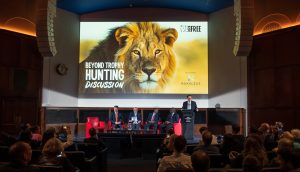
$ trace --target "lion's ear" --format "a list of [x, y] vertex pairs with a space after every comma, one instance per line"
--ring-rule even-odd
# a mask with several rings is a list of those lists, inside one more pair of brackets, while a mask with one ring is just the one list
[[126, 43], [126, 41], [128, 38], [132, 33], [132, 31], [130, 29], [123, 27], [119, 28], [115, 31], [115, 37], [118, 42], [120, 46], [124, 46]]
[[177, 40], [178, 34], [177, 30], [172, 28], [171, 29], [167, 29], [163, 31], [162, 30], [162, 34], [165, 40], [165, 43], [171, 46], [173, 46], [173, 43]]

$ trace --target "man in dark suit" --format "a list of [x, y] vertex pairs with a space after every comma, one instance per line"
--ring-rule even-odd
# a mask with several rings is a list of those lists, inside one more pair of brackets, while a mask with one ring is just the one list
[[187, 110], [192, 110], [190, 111], [194, 112], [198, 111], [197, 105], [195, 101], [192, 101], [192, 97], [191, 95], [187, 95], [187, 101], [183, 102], [182, 109]]
[[[183, 123], [182, 127], [183, 135], [189, 140], [193, 138], [194, 124], [193, 125], [195, 117], [195, 112], [198, 111], [197, 105], [195, 101], [192, 101], [192, 97], [191, 95], [187, 95], [187, 101], [183, 102], [182, 109], [183, 110], [192, 112], [188, 115], [184, 113], [186, 112], [183, 113]], [[192, 126], [191, 124], [192, 121]]]
[[149, 113], [147, 120], [147, 123], [144, 128], [146, 130], [144, 131], [149, 131], [149, 129], [152, 125], [153, 126], [153, 130], [156, 134], [158, 124], [159, 118], [158, 108], [155, 108], [154, 111], [155, 112]]
[[112, 124], [112, 128], [115, 129], [122, 129], [122, 119], [123, 121], [122, 115], [123, 114], [119, 113], [118, 108], [118, 106], [114, 106], [114, 110], [110, 115], [109, 121], [110, 120]]
[[140, 125], [142, 118], [141, 119], [141, 115], [142, 114], [138, 113], [138, 109], [139, 108], [135, 107], [133, 108], [133, 112], [130, 113], [129, 118], [129, 125], [130, 125], [132, 130], [140, 130]]
[[175, 108], [171, 108], [170, 111], [169, 115], [167, 116], [167, 120], [162, 124], [160, 126], [162, 134], [163, 133], [167, 132], [168, 130], [169, 132], [169, 129], [173, 128], [173, 123], [178, 123], [179, 119], [179, 116], [177, 112], [176, 114], [176, 110]]

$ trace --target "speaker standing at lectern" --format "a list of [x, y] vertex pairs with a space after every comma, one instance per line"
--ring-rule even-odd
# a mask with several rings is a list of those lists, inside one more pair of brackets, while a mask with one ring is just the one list
[[192, 101], [192, 97], [191, 95], [187, 95], [187, 101], [184, 102], [182, 106], [183, 118], [182, 127], [183, 125], [182, 130], [183, 136], [188, 140], [193, 140], [194, 134], [194, 120], [195, 112], [198, 111], [197, 105], [195, 101]]
[[194, 112], [198, 111], [197, 105], [195, 101], [192, 101], [192, 97], [191, 95], [187, 95], [187, 101], [183, 102], [182, 109], [185, 110], [192, 110], [190, 111]]

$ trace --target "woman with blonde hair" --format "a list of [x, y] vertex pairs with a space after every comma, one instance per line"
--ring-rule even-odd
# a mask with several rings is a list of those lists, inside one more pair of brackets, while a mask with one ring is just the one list
[[42, 155], [40, 159], [38, 164], [41, 165], [57, 166], [61, 166], [64, 168], [64, 172], [71, 172], [75, 171], [74, 167], [70, 161], [68, 160], [63, 151], [64, 151], [64, 148], [62, 143], [59, 139], [55, 138], [52, 138], [48, 140], [44, 146], [42, 151]]
[[27, 143], [22, 141], [20, 141], [14, 144], [9, 148], [9, 152], [10, 162], [9, 164], [2, 167], [0, 167], [0, 171], [7, 172], [25, 172], [23, 171], [30, 172], [38, 172], [39, 170], [37, 167], [31, 166], [28, 165], [31, 160], [32, 152], [31, 146]]

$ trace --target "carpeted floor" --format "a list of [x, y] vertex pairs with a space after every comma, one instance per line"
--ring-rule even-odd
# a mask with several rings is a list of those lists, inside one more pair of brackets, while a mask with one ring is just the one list
[[110, 158], [109, 157], [108, 162], [107, 172], [141, 172], [139, 171], [146, 172], [155, 172], [156, 170], [156, 166], [155, 161], [154, 159], [148, 160], [144, 160], [140, 158], [121, 159], [114, 158]]

